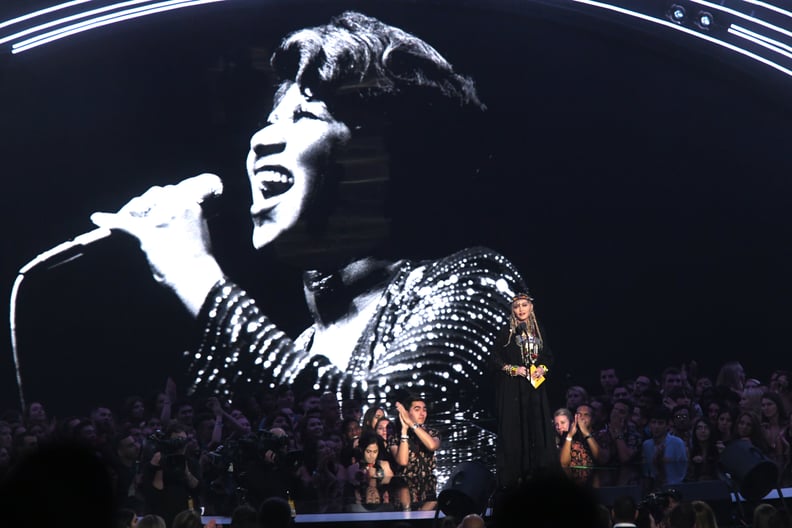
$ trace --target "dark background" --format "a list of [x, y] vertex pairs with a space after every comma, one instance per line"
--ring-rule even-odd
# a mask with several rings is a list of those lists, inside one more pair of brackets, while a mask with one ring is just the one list
[[[0, 58], [0, 157], [3, 161], [3, 254], [0, 277], [9, 295], [17, 270], [40, 252], [92, 228], [88, 217], [93, 210], [115, 210], [151, 185], [173, 183], [206, 170], [223, 176], [226, 187], [221, 213], [213, 220], [216, 250], [228, 274], [262, 299], [263, 308], [292, 336], [309, 324], [296, 269], [250, 249], [244, 160], [250, 135], [268, 114], [272, 83], [266, 64], [273, 45], [290, 30], [323, 23], [344, 9], [356, 8], [424, 38], [452, 62], [458, 71], [473, 76], [489, 111], [489, 163], [474, 184], [450, 194], [446, 178], [422, 183], [415, 196], [432, 197], [396, 210], [393, 218], [408, 232], [422, 233], [403, 247], [404, 257], [433, 258], [479, 243], [502, 252], [520, 268], [536, 298], [536, 312], [558, 360], [558, 387], [573, 383], [596, 387], [599, 366], [615, 365], [623, 375], [658, 374], [664, 367], [694, 360], [712, 377], [726, 360], [740, 359], [749, 375], [765, 379], [773, 368], [788, 367], [790, 228], [789, 79], [771, 69], [681, 34], [585, 10], [530, 3], [518, 7], [506, 2], [289, 2], [232, 2], [185, 9], [93, 30], [12, 57], [5, 47]], [[25, 279], [15, 308], [26, 400], [42, 400], [51, 412], [84, 414], [90, 404], [103, 401], [116, 406], [123, 396], [159, 389], [168, 375], [179, 377], [176, 358], [193, 344], [197, 329], [175, 299], [155, 284], [134, 242], [117, 235], [79, 260]], [[18, 406], [8, 328], [0, 334], [0, 407]]]

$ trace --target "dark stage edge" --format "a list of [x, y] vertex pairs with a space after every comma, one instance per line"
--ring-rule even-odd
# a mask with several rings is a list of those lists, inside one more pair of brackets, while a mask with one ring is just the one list
[[[444, 512], [430, 511], [357, 512], [347, 513], [297, 514], [294, 525], [304, 528], [328, 526], [379, 527], [386, 528], [401, 522], [408, 522], [413, 528], [426, 528], [438, 525], [445, 516]], [[685, 483], [674, 487], [682, 491], [684, 500], [703, 500], [712, 506], [718, 517], [719, 525], [723, 528], [742, 525], [735, 516], [741, 514], [738, 505], [743, 505], [745, 515], [750, 515], [752, 509], [757, 503], [766, 502], [780, 507], [781, 497], [789, 506], [792, 498], [792, 488], [783, 488], [771, 491], [762, 499], [753, 503], [747, 502], [741, 495], [728, 492], [723, 493], [725, 483], [717, 481], [698, 483]], [[607, 504], [617, 496], [625, 494], [638, 496], [639, 492], [637, 487], [608, 487], [595, 490], [603, 504]], [[230, 525], [230, 518], [217, 516], [202, 516], [204, 524], [214, 519], [218, 525], [226, 526]], [[487, 521], [492, 511], [488, 509], [484, 516]]]

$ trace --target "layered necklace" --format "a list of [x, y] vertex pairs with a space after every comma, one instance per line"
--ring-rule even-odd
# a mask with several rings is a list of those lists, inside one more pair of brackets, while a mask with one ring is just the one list
[[527, 330], [533, 326], [529, 321], [518, 326], [518, 332], [515, 336], [516, 343], [520, 346], [523, 362], [526, 366], [535, 364], [538, 359], [540, 344], [540, 339], [531, 331]]

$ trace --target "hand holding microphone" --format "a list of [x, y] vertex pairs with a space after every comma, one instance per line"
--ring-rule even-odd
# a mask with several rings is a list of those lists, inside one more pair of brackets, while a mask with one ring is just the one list
[[223, 278], [223, 274], [212, 253], [208, 226], [202, 206], [221, 195], [223, 190], [222, 182], [217, 175], [205, 173], [184, 180], [175, 185], [153, 187], [140, 196], [132, 199], [116, 213], [98, 212], [91, 215], [91, 221], [101, 229], [123, 231], [138, 239], [148, 261], [155, 280], [171, 288], [179, 297], [193, 315], [197, 314], [207, 294], [217, 281]]

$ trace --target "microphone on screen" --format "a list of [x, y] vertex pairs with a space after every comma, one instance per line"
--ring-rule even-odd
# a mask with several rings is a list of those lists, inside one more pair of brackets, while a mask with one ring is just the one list
[[[28, 274], [32, 271], [43, 268], [49, 269], [81, 257], [89, 246], [96, 244], [110, 237], [113, 233], [110, 229], [102, 228], [96, 228], [58, 245], [38, 255], [19, 270], [20, 275]], [[183, 180], [175, 185], [175, 189], [182, 193], [184, 197], [192, 200], [201, 205], [204, 209], [223, 194], [223, 184], [219, 176], [209, 173], [205, 173]]]

